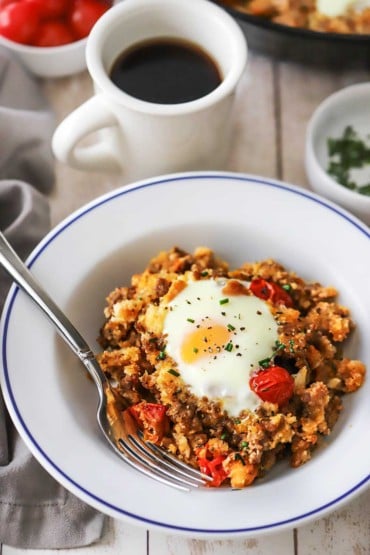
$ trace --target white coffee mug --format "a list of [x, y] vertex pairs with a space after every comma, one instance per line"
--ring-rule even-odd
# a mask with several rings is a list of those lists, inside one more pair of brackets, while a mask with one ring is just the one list
[[[95, 95], [66, 117], [55, 131], [52, 142], [53, 152], [59, 160], [77, 169], [97, 171], [120, 171], [130, 180], [171, 172], [208, 169], [223, 169], [227, 156], [230, 143], [230, 129], [231, 111], [236, 88], [245, 68], [247, 59], [247, 47], [245, 38], [239, 26], [227, 12], [208, 0], [124, 0], [107, 11], [95, 25], [88, 39], [86, 53], [87, 67], [94, 84]], [[136, 44], [158, 38], [173, 38], [196, 44], [214, 60], [220, 71], [222, 82], [208, 94], [195, 100], [174, 104], [158, 104], [138, 99], [124, 92], [113, 83], [109, 75], [113, 64], [121, 53]], [[96, 131], [100, 131], [97, 142], [89, 146], [81, 145], [81, 141]]]

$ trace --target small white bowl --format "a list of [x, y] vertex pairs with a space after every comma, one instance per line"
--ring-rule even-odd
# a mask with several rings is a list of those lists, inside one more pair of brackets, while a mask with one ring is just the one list
[[[328, 174], [327, 170], [329, 159], [327, 142], [329, 138], [337, 138], [341, 137], [345, 128], [349, 125], [363, 137], [370, 135], [370, 83], [360, 83], [345, 88], [331, 95], [320, 104], [313, 114], [308, 125], [306, 139], [305, 166], [308, 179], [313, 190], [323, 196], [339, 204], [370, 225], [370, 197], [360, 194], [345, 187]], [[369, 183], [370, 181], [370, 167], [369, 169]]]
[[[30, 72], [39, 77], [48, 78], [53, 78], [69, 76], [86, 70], [86, 59], [85, 55], [86, 51], [87, 37], [82, 39], [65, 45], [52, 47], [39, 47], [22, 44], [12, 41], [0, 35], [0, 45], [12, 52], [23, 64]], [[122, 0], [113, 0], [112, 5], [117, 3]]]
[[48, 78], [61, 77], [74, 74], [83, 71], [86, 67], [85, 53], [87, 38], [82, 39], [65, 45], [53, 47], [40, 47], [25, 45], [9, 40], [0, 35], [0, 45], [11, 51], [23, 64], [26, 68], [36, 76]]

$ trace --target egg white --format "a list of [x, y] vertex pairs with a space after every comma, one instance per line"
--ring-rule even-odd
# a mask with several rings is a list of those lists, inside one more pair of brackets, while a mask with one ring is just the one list
[[[259, 366], [260, 361], [272, 355], [278, 336], [278, 327], [267, 303], [253, 295], [246, 294], [232, 295], [223, 293], [227, 280], [210, 280], [190, 281], [184, 289], [173, 299], [169, 302], [163, 330], [166, 337], [166, 352], [177, 364], [177, 368], [182, 378], [196, 396], [219, 401], [230, 415], [237, 416], [244, 409], [254, 410], [258, 405], [260, 400], [249, 387], [250, 376]], [[223, 328], [228, 331], [229, 336], [222, 345], [203, 343], [196, 349], [195, 360], [185, 361], [191, 355], [184, 356], [184, 342], [190, 343], [192, 338], [204, 331], [204, 335], [212, 332], [212, 326]], [[249, 283], [241, 282], [248, 288]]]
[[351, 7], [357, 11], [361, 11], [370, 6], [370, 0], [317, 0], [317, 10], [324, 15], [331, 17], [337, 17], [345, 14], [347, 10]]

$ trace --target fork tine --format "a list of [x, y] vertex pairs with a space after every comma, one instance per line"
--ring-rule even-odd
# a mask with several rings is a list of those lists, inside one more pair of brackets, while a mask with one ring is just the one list
[[162, 454], [163, 453], [158, 454], [152, 450], [152, 444], [150, 443], [146, 444], [140, 437], [131, 437], [130, 438], [140, 450], [144, 454], [148, 456], [152, 460], [154, 464], [158, 464], [162, 465], [166, 468], [173, 472], [180, 475], [189, 480], [193, 480], [200, 485], [204, 485], [204, 481], [202, 477], [195, 473], [187, 472], [188, 469], [193, 470], [188, 466], [186, 470], [176, 466], [172, 463], [168, 462]]
[[[129, 448], [127, 444], [129, 431], [135, 430], [135, 423], [123, 413], [119, 412], [115, 404], [110, 402], [107, 407], [103, 402], [98, 413], [98, 420], [101, 430], [117, 455], [133, 468], [146, 476], [162, 483], [168, 486], [171, 486], [182, 491], [190, 491], [189, 487], [187, 487], [174, 481], [171, 477], [165, 476], [156, 468], [151, 468]], [[105, 398], [111, 400], [112, 392], [108, 387]]]
[[112, 444], [116, 453], [130, 466], [137, 471], [141, 472], [143, 474], [147, 477], [155, 480], [163, 484], [177, 489], [182, 491], [189, 492], [190, 488], [178, 483], [174, 480], [165, 478], [161, 473], [157, 472], [157, 468], [150, 468], [139, 459], [135, 456], [132, 455], [131, 451], [122, 439], [118, 440], [119, 448]]
[[200, 471], [190, 466], [184, 462], [178, 459], [169, 453], [161, 449], [156, 445], [150, 442], [145, 443], [150, 447], [154, 456], [154, 452], [160, 457], [166, 459], [175, 465], [187, 471], [187, 473], [191, 473], [195, 476], [199, 478], [203, 481], [207, 481], [212, 482], [212, 477], [203, 473]]
[[168, 479], [176, 481], [178, 483], [197, 488], [201, 483], [198, 478], [188, 477], [190, 476], [184, 477], [178, 474], [176, 467], [170, 467], [171, 471], [161, 465], [161, 461], [154, 461], [146, 449], [141, 448], [135, 440], [136, 438], [132, 436], [129, 436], [126, 441], [120, 440], [120, 445], [125, 444], [125, 448], [129, 450], [131, 454], [137, 458], [142, 463], [146, 465], [151, 469]]
[[[137, 425], [130, 413], [128, 411], [124, 411], [121, 416], [120, 420], [124, 425], [120, 427], [120, 435], [121, 441], [125, 443], [127, 448], [130, 448], [131, 454], [133, 449], [142, 464], [144, 459], [146, 465], [160, 473], [168, 479], [174, 480], [192, 487], [198, 487], [205, 484], [205, 478], [197, 470], [174, 459], [168, 458], [173, 464], [169, 464], [164, 458], [164, 451], [158, 448], [155, 453], [151, 448], [152, 444], [143, 440], [139, 435]], [[130, 445], [126, 445], [128, 440]]]

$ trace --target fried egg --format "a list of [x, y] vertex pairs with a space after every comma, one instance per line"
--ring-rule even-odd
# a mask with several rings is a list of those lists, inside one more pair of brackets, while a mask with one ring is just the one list
[[238, 281], [241, 287], [227, 288], [229, 282], [238, 280], [214, 279], [191, 281], [168, 304], [163, 330], [166, 337], [166, 353], [177, 363], [177, 370], [194, 395], [220, 401], [224, 409], [232, 416], [238, 416], [243, 409], [254, 410], [261, 401], [249, 387], [250, 374], [260, 367], [260, 361], [271, 356], [278, 338], [278, 327], [267, 303], [248, 292], [249, 283]]
[[319, 12], [329, 17], [335, 17], [340, 16], [345, 14], [348, 9], [352, 7], [355, 11], [361, 11], [370, 6], [369, 0], [317, 0], [317, 8]]

